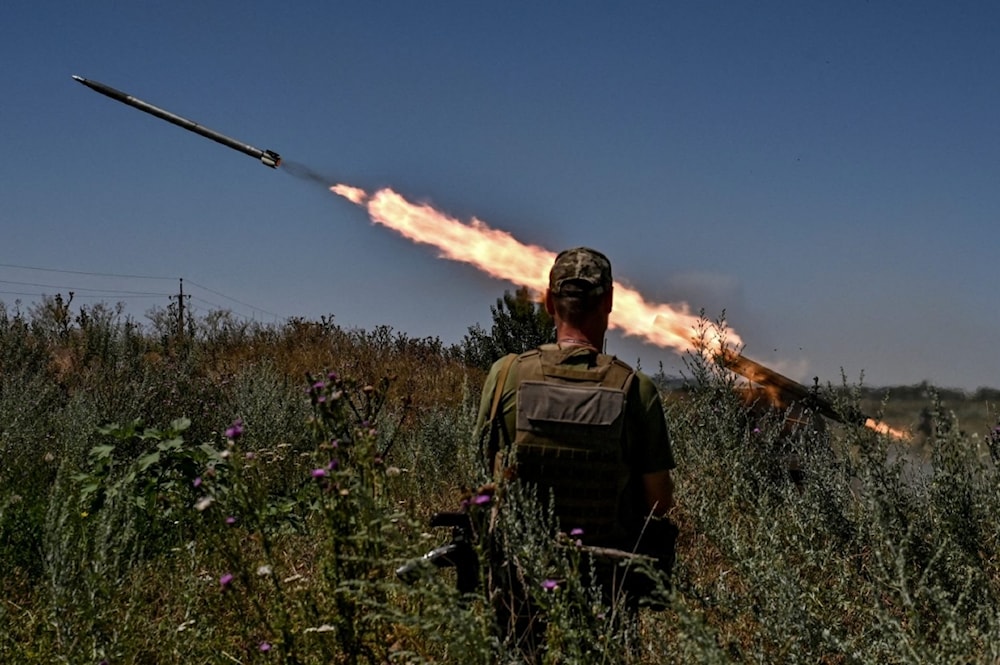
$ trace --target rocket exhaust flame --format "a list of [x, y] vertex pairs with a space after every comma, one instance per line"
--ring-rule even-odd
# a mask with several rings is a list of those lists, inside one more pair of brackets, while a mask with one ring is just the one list
[[[557, 254], [541, 247], [523, 244], [507, 232], [491, 228], [476, 217], [467, 224], [443, 214], [430, 206], [411, 203], [391, 189], [384, 188], [370, 195], [363, 189], [343, 184], [330, 186], [330, 191], [366, 209], [374, 222], [392, 229], [414, 242], [437, 247], [441, 257], [470, 264], [490, 275], [530, 289], [541, 295], [548, 286], [548, 272]], [[679, 352], [701, 351], [724, 356], [726, 366], [750, 380], [765, 383], [772, 380], [780, 382], [774, 386], [802, 397], [810, 392], [805, 387], [732, 351], [742, 345], [740, 337], [729, 330], [723, 340], [715, 330], [705, 331], [706, 338], [700, 338], [701, 318], [691, 313], [687, 304], [673, 305], [648, 303], [636, 290], [614, 282], [614, 306], [608, 326], [621, 330], [626, 335], [639, 337], [652, 344]], [[902, 436], [887, 426], [869, 418], [864, 424], [878, 432], [898, 436]]]
[[[491, 228], [483, 222], [474, 218], [467, 224], [443, 214], [430, 206], [411, 203], [390, 189], [382, 189], [369, 196], [364, 190], [342, 184], [331, 186], [331, 191], [366, 209], [374, 222], [391, 228], [414, 242], [438, 247], [441, 257], [471, 264], [490, 275], [530, 289], [541, 295], [548, 286], [548, 272], [557, 254], [537, 246], [523, 244], [507, 232]], [[622, 331], [626, 335], [640, 337], [653, 344], [681, 352], [695, 349], [694, 334], [701, 320], [684, 305], [650, 304], [635, 290], [617, 282], [614, 286], [614, 308], [609, 325]], [[706, 341], [711, 349], [717, 352], [722, 348], [724, 340], [713, 338]], [[725, 344], [741, 345], [740, 337], [729, 332]]]

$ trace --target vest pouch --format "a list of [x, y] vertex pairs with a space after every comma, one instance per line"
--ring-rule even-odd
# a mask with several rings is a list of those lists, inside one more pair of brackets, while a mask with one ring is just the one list
[[625, 392], [619, 389], [592, 385], [580, 386], [542, 381], [523, 381], [518, 389], [516, 421], [516, 443], [537, 442], [554, 449], [562, 448], [592, 452], [617, 451], [621, 440], [624, 416]]

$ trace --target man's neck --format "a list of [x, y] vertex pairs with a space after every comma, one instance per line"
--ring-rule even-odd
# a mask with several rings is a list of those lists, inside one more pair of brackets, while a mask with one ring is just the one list
[[564, 346], [576, 345], [577, 346], [589, 346], [601, 351], [603, 348], [603, 334], [596, 331], [589, 332], [579, 328], [568, 326], [561, 326], [557, 328], [557, 343]]

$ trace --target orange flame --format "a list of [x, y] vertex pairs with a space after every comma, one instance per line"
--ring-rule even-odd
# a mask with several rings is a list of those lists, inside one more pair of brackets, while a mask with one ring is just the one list
[[[506, 232], [491, 228], [475, 217], [467, 224], [447, 216], [428, 205], [413, 204], [390, 189], [381, 189], [369, 197], [364, 190], [339, 183], [330, 188], [332, 192], [366, 208], [373, 222], [391, 228], [414, 242], [438, 247], [441, 257], [471, 264], [490, 275], [530, 289], [541, 295], [548, 286], [548, 272], [557, 254], [541, 247], [523, 244]], [[635, 290], [615, 281], [614, 288], [614, 306], [609, 326], [620, 330], [627, 335], [640, 337], [653, 344], [680, 352], [694, 349], [700, 317], [692, 314], [686, 304], [672, 305], [649, 303]], [[724, 341], [713, 331], [705, 331], [709, 338], [704, 341], [716, 351], [724, 345], [742, 345], [738, 335], [729, 331]]]
[[871, 418], [867, 418], [864, 424], [864, 426], [880, 434], [886, 435], [893, 438], [900, 439], [909, 439], [910, 437], [907, 432], [893, 428], [886, 424], [875, 420]]

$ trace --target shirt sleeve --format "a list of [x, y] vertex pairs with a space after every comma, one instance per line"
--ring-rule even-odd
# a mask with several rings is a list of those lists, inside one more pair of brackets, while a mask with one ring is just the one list
[[[500, 359], [493, 364], [483, 385], [474, 433], [476, 437], [474, 443], [487, 458], [489, 450], [499, 450], [500, 440], [491, 440], [495, 437], [499, 438], [496, 431], [491, 431], [490, 413], [500, 375], [505, 365], [517, 363], [513, 356], [509, 355]], [[498, 407], [499, 417], [503, 418], [503, 425], [508, 434], [512, 439], [515, 414], [515, 399], [516, 371], [512, 365], [507, 373], [501, 401]], [[492, 469], [493, 460], [482, 459], [488, 470]]]
[[629, 436], [630, 440], [629, 444], [631, 461], [634, 470], [642, 474], [672, 469], [676, 467], [662, 403], [657, 388], [651, 379], [643, 373], [636, 373], [638, 403], [630, 408]]

